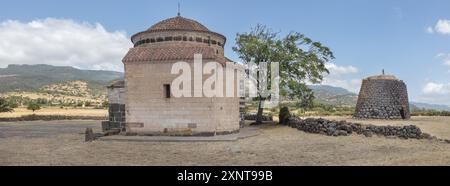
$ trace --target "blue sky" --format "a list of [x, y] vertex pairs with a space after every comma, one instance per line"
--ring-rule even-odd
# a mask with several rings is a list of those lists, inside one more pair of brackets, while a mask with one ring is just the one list
[[[250, 0], [243, 1], [233, 0], [226, 1], [206, 0], [167, 0], [163, 1], [139, 0], [132, 1], [104, 0], [90, 1], [84, 0], [70, 1], [50, 0], [30, 1], [16, 0], [1, 3], [0, 10], [0, 29], [15, 28], [14, 24], [5, 24], [9, 19], [20, 25], [50, 18], [58, 20], [72, 20], [77, 24], [87, 23], [92, 25], [99, 24], [106, 32], [114, 34], [122, 33], [127, 37], [137, 32], [142, 31], [161, 20], [176, 16], [177, 10], [177, 2], [181, 3], [181, 16], [197, 20], [212, 30], [224, 34], [228, 39], [226, 47], [226, 55], [233, 59], [237, 60], [236, 54], [231, 50], [236, 34], [248, 31], [259, 22], [283, 34], [293, 31], [301, 32], [314, 40], [319, 41], [333, 50], [336, 57], [332, 72], [325, 83], [343, 87], [358, 92], [360, 78], [381, 73], [382, 68], [389, 74], [393, 74], [407, 83], [410, 97], [414, 101], [419, 101], [450, 105], [450, 62], [446, 66], [445, 61], [450, 61], [450, 34], [446, 32], [446, 24], [450, 24], [450, 1], [442, 0], [424, 0], [420, 1], [398, 0], [348, 0], [344, 1], [324, 0], [305, 1], [301, 0], [282, 0], [278, 1]], [[112, 63], [119, 64], [121, 53], [107, 59]], [[4, 67], [9, 61], [1, 57], [2, 52], [0, 47], [0, 67]], [[123, 38], [110, 35], [120, 43], [124, 43]], [[80, 68], [90, 68], [89, 64], [79, 64]], [[107, 63], [94, 68], [108, 67]], [[113, 51], [105, 51], [107, 55]], [[109, 47], [107, 43], [102, 47]]]

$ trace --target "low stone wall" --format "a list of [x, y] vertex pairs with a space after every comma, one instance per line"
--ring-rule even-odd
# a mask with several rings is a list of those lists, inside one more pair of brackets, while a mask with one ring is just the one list
[[304, 120], [296, 117], [290, 117], [288, 123], [288, 125], [299, 130], [309, 133], [321, 134], [331, 136], [346, 136], [350, 135], [354, 133], [359, 135], [363, 135], [367, 137], [372, 137], [372, 135], [376, 135], [390, 137], [396, 137], [404, 139], [430, 139], [437, 138], [422, 132], [418, 127], [413, 125], [405, 126], [386, 126], [364, 125], [356, 123], [352, 123], [344, 121], [333, 121], [322, 119], [309, 118]]
[[[258, 114], [245, 114], [244, 117], [245, 120], [249, 120], [256, 121], [257, 115]], [[264, 121], [273, 121], [273, 120], [272, 116], [264, 115], [262, 117], [263, 122]]]

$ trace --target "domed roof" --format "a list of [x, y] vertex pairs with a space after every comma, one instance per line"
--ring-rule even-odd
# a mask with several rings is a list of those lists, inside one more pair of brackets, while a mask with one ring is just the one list
[[141, 35], [139, 34], [148, 33], [162, 32], [169, 31], [182, 31], [199, 32], [211, 34], [218, 36], [224, 39], [223, 45], [226, 41], [226, 37], [221, 34], [212, 31], [200, 23], [194, 20], [182, 17], [183, 16], [177, 16], [172, 18], [166, 19], [155, 24], [148, 29], [142, 32], [137, 33], [132, 36], [132, 41], [133, 41], [135, 37]]
[[179, 16], [171, 18], [159, 22], [154, 25], [147, 30], [148, 32], [157, 31], [180, 30], [209, 32], [211, 31], [206, 27], [200, 23], [194, 20], [189, 19]]

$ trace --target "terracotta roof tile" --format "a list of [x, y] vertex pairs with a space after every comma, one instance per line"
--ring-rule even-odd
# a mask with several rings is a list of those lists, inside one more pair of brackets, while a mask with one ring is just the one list
[[133, 62], [156, 61], [180, 60], [194, 60], [194, 54], [202, 54], [203, 59], [213, 59], [218, 62], [225, 63], [226, 59], [217, 55], [214, 48], [206, 47], [137, 47], [129, 50], [129, 51], [123, 59], [123, 62]]
[[179, 30], [200, 31], [204, 31], [209, 32], [210, 30], [206, 27], [200, 23], [196, 21], [179, 16], [171, 18], [162, 21], [154, 25], [150, 28], [149, 27], [148, 31], [156, 31], [175, 30]]

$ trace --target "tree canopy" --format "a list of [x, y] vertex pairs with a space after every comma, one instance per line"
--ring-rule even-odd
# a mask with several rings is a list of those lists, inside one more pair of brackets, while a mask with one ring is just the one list
[[[298, 101], [304, 105], [311, 104], [314, 97], [312, 91], [308, 88], [307, 83], [320, 83], [323, 79], [323, 75], [329, 73], [325, 65], [327, 62], [331, 62], [334, 57], [333, 52], [328, 47], [324, 46], [319, 42], [316, 42], [302, 34], [296, 32], [292, 32], [283, 37], [279, 37], [279, 33], [275, 32], [263, 25], [259, 24], [248, 33], [237, 34], [236, 41], [236, 45], [233, 49], [244, 63], [254, 62], [258, 65], [261, 62], [267, 62], [269, 67], [271, 62], [279, 62], [280, 86], [280, 95]], [[259, 94], [258, 100], [259, 100], [257, 123], [261, 123], [262, 113], [263, 109], [261, 105], [262, 101], [267, 98]], [[257, 86], [258, 91], [259, 93], [259, 86]]]
[[32, 110], [34, 113], [36, 110], [40, 110], [41, 109], [40, 105], [34, 102], [30, 102], [27, 107], [28, 110]]

